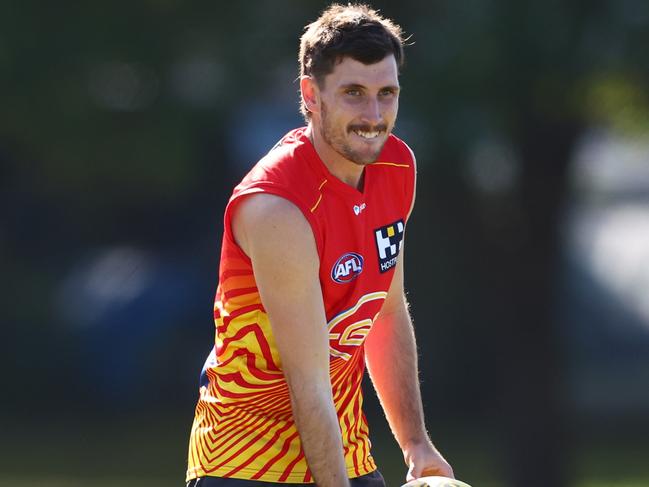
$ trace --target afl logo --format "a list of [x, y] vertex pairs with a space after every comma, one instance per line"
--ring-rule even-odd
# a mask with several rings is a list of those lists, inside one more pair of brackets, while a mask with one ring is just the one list
[[335, 282], [342, 283], [347, 283], [353, 280], [362, 272], [364, 260], [360, 254], [352, 252], [350, 252], [341, 256], [334, 265], [331, 272], [331, 277]]

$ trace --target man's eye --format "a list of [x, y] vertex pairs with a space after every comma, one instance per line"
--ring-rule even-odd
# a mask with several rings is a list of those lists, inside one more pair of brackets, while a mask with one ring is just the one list
[[351, 96], [360, 96], [360, 90], [356, 89], [348, 89], [345, 93]]
[[383, 89], [380, 93], [381, 96], [389, 96], [394, 95], [394, 90], [388, 89], [384, 90]]

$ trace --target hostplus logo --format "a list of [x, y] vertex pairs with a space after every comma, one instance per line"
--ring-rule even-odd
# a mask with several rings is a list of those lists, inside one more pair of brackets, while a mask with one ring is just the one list
[[396, 265], [398, 255], [402, 245], [404, 229], [404, 223], [402, 219], [375, 230], [375, 238], [379, 259], [379, 268], [381, 273], [386, 272]]

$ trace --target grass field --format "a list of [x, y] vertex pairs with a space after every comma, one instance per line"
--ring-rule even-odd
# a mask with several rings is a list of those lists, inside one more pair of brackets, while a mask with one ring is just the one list
[[[66, 420], [56, 425], [51, 424], [41, 425], [24, 421], [3, 422], [0, 440], [0, 486], [15, 487], [178, 487], [184, 485], [183, 478], [187, 439], [188, 419], [176, 417], [139, 419], [129, 417], [123, 421], [115, 420], [108, 422]], [[608, 437], [588, 440], [574, 452], [574, 487], [649, 487], [649, 441], [638, 440], [630, 442]], [[461, 426], [440, 432], [446, 455], [451, 458], [458, 476], [475, 487], [499, 487], [503, 485], [495, 457], [494, 447], [486, 442], [486, 435], [476, 434], [476, 429], [464, 430]], [[374, 454], [389, 487], [401, 485], [405, 470], [399, 451], [394, 443], [380, 427], [374, 427]]]

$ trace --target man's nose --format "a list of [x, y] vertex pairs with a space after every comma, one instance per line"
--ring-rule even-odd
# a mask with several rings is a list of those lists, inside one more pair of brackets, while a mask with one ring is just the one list
[[363, 119], [367, 122], [374, 125], [380, 123], [382, 119], [381, 111], [379, 102], [377, 98], [373, 97], [368, 97], [364, 106], [363, 115]]

